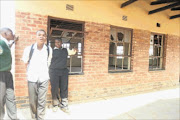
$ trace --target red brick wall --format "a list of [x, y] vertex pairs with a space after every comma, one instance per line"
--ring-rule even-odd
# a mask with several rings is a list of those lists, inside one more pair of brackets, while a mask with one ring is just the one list
[[[131, 94], [142, 92], [158, 90], [175, 86], [177, 86], [179, 82], [179, 45], [180, 41], [179, 37], [171, 35], [166, 35], [165, 50], [165, 70], [155, 71], [148, 71], [149, 63], [149, 55], [150, 37], [151, 31], [142, 30], [136, 29], [133, 30], [132, 51], [132, 59], [131, 64], [132, 68], [132, 72], [120, 73], [108, 73], [109, 49], [110, 25], [91, 22], [85, 22], [85, 32], [84, 46], [83, 65], [84, 75], [69, 75], [69, 98], [70, 102], [85, 101], [99, 98]], [[47, 29], [47, 16], [38, 15], [30, 13], [18, 12], [17, 10], [16, 15], [16, 32], [20, 37], [20, 39], [16, 46], [16, 61], [15, 82], [15, 86], [17, 99], [17, 103], [18, 107], [23, 107], [28, 106], [27, 81], [26, 81], [25, 68], [23, 62], [19, 59], [22, 57], [23, 51], [26, 46], [30, 45], [35, 42], [35, 33], [39, 28]], [[51, 101], [51, 96], [49, 91], [48, 103]]]

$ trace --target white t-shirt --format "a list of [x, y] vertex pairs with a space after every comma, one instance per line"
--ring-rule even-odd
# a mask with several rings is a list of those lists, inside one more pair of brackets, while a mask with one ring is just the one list
[[[52, 54], [52, 49], [53, 48], [49, 47], [49, 58], [48, 55], [47, 46], [44, 44], [43, 48], [40, 50], [37, 49], [37, 43], [35, 43], [33, 47], [34, 50], [31, 58], [30, 62], [27, 67], [27, 80], [31, 82], [35, 82], [39, 81], [42, 82], [50, 79], [49, 76], [49, 66], [51, 62]], [[25, 48], [22, 59], [25, 62], [23, 63], [28, 63], [30, 50], [31, 50], [31, 46], [29, 46]]]

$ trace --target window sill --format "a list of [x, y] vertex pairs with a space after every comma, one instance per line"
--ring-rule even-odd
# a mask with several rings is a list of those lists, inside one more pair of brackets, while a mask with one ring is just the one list
[[165, 71], [165, 69], [152, 69], [150, 70], [149, 68], [149, 72], [154, 71]]
[[125, 71], [108, 71], [108, 73], [127, 73], [134, 72], [132, 70], [129, 70]]
[[69, 73], [69, 75], [84, 75], [83, 71], [82, 73]]

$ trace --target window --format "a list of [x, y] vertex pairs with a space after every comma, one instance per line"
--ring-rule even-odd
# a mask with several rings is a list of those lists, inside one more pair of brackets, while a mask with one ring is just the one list
[[110, 39], [109, 54], [109, 72], [122, 71], [128, 71], [132, 68], [130, 66], [131, 56], [131, 42], [132, 34], [132, 30], [120, 28], [115, 27], [111, 27], [110, 35]]
[[149, 56], [149, 70], [152, 70], [163, 69], [163, 57], [164, 59], [163, 50], [164, 45], [163, 47], [164, 41], [164, 35], [160, 34], [156, 34], [152, 33], [151, 36], [150, 41]]
[[84, 37], [84, 33], [83, 29], [84, 23], [79, 22], [62, 20], [57, 18], [51, 18], [50, 16], [49, 23], [50, 23], [49, 30], [49, 42], [52, 48], [54, 48], [55, 45], [54, 42], [55, 39], [58, 38], [62, 39], [62, 47], [65, 48], [72, 50], [71, 49], [75, 48], [78, 50], [76, 54], [74, 55], [69, 55], [67, 61], [67, 68], [69, 69], [69, 73], [72, 74], [79, 74], [83, 72], [82, 66], [83, 58], [83, 48], [82, 48]]

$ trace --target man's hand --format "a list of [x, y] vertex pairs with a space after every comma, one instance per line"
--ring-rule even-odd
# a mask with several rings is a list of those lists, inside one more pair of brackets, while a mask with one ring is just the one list
[[19, 40], [19, 36], [15, 37], [17, 36], [14, 36], [14, 43], [15, 43]]
[[72, 48], [72, 50], [68, 49], [67, 49], [68, 51], [68, 55], [75, 55], [78, 51], [78, 49], [76, 48]]
[[78, 49], [76, 48], [71, 49], [76, 53], [78, 52]]
[[19, 40], [19, 36], [16, 37], [14, 34], [14, 41], [8, 46], [11, 48], [13, 44], [17, 42]]

